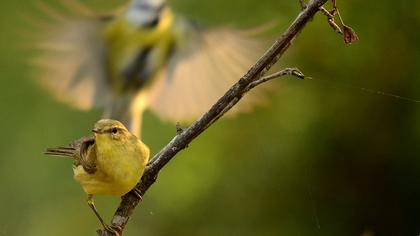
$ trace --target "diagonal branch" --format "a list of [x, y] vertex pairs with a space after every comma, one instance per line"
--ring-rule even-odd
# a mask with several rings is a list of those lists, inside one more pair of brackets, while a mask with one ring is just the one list
[[[259, 84], [269, 80], [264, 75], [280, 58], [291, 44], [298, 34], [328, 0], [311, 0], [284, 33], [249, 70], [240, 80], [236, 83], [198, 120], [184, 130], [179, 130], [174, 138], [158, 153], [154, 157], [149, 163], [141, 180], [136, 187], [139, 193], [143, 196], [151, 185], [154, 183], [160, 170], [180, 151], [187, 147], [187, 145], [227, 112], [231, 108], [251, 89]], [[111, 224], [117, 228], [121, 229], [117, 231], [121, 234], [135, 208], [139, 203], [141, 199], [135, 194], [128, 193], [124, 196], [119, 206], [114, 215]], [[98, 230], [98, 235], [105, 236], [110, 236], [114, 234], [105, 230]]]

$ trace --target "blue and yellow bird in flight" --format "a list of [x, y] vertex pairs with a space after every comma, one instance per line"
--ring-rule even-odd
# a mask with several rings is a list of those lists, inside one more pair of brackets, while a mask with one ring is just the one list
[[[38, 52], [32, 62], [36, 67], [36, 78], [58, 99], [81, 109], [89, 109], [93, 107], [104, 107], [103, 117], [122, 121], [134, 133], [140, 136], [142, 114], [147, 108], [163, 120], [177, 122], [190, 121], [199, 117], [237, 80], [244, 74], [262, 52], [262, 42], [254, 36], [257, 30], [240, 30], [228, 27], [205, 28], [181, 16], [176, 15], [164, 0], [134, 0], [112, 13], [99, 13], [74, 0], [62, 0], [62, 4], [69, 9], [65, 14], [45, 4], [39, 4], [40, 9], [45, 13], [47, 20], [38, 24], [40, 37], [35, 44]], [[264, 101], [264, 96], [257, 91], [240, 102], [230, 114], [240, 111], [249, 111], [251, 107]]]

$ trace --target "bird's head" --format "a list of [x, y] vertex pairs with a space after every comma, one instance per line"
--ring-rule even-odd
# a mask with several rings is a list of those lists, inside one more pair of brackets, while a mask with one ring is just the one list
[[143, 28], [154, 27], [159, 24], [159, 21], [164, 17], [168, 10], [165, 0], [132, 0], [127, 9], [125, 13], [125, 17], [128, 22], [133, 25], [139, 28]]
[[94, 133], [95, 139], [110, 140], [123, 140], [127, 138], [132, 135], [122, 123], [116, 120], [108, 119], [102, 119], [97, 122], [96, 122], [92, 131]]

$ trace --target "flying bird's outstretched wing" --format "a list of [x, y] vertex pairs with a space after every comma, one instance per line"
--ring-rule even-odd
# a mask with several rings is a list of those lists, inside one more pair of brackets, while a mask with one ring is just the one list
[[[150, 91], [149, 105], [151, 110], [164, 120], [173, 121], [190, 121], [197, 118], [205, 112], [240, 78], [262, 53], [263, 43], [248, 31], [237, 30], [230, 28], [202, 29], [188, 22], [179, 23], [179, 39], [166, 68], [161, 72], [159, 77]], [[265, 98], [259, 90], [244, 98], [229, 114], [250, 111], [253, 106], [266, 102]]]
[[105, 46], [100, 36], [100, 31], [111, 16], [100, 15], [95, 13], [83, 5], [73, 0], [62, 0], [63, 5], [69, 9], [68, 13], [59, 12], [47, 5], [39, 3], [39, 8], [44, 14], [46, 19], [40, 21], [36, 24], [37, 30], [35, 42], [33, 46], [37, 51], [35, 58], [32, 61], [36, 68], [36, 78], [45, 87], [59, 100], [72, 105], [80, 109], [89, 109], [94, 106], [99, 105], [105, 105], [108, 94], [108, 87], [106, 81], [105, 56]]

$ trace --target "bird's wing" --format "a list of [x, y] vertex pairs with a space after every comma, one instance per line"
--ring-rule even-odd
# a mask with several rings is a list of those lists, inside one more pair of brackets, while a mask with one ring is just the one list
[[101, 38], [101, 30], [110, 16], [96, 14], [85, 6], [73, 0], [62, 0], [64, 6], [70, 9], [65, 13], [59, 12], [47, 5], [39, 3], [39, 7], [45, 15], [45, 19], [37, 22], [34, 18], [31, 20], [35, 25], [37, 31], [35, 41], [31, 47], [36, 49], [36, 55], [31, 62], [35, 67], [36, 78], [44, 86], [58, 99], [81, 109], [88, 109], [96, 105], [103, 105], [106, 101], [108, 92], [105, 75], [104, 62], [105, 47]]
[[48, 155], [59, 156], [65, 156], [74, 159], [75, 166], [82, 165], [85, 171], [89, 173], [94, 173], [96, 170], [96, 157], [95, 153], [93, 149], [94, 148], [95, 140], [93, 136], [88, 137], [83, 137], [75, 141], [68, 145], [55, 148], [48, 148], [44, 153]]
[[[150, 87], [149, 108], [162, 119], [175, 122], [190, 121], [202, 115], [226, 92], [228, 88], [234, 84], [258, 58], [263, 52], [263, 42], [250, 33], [251, 31], [244, 31], [227, 28], [221, 28], [210, 30], [204, 30], [190, 24], [184, 24], [180, 33], [180, 43], [176, 44], [168, 65], [162, 72], [155, 83]], [[238, 112], [250, 111], [253, 106], [265, 102], [265, 95], [257, 89], [246, 96], [227, 114], [234, 114]]]
[[79, 153], [81, 164], [86, 172], [91, 173], [97, 172], [96, 171], [96, 156], [95, 145], [95, 141], [94, 137], [86, 137], [81, 140], [79, 139], [80, 146]]

